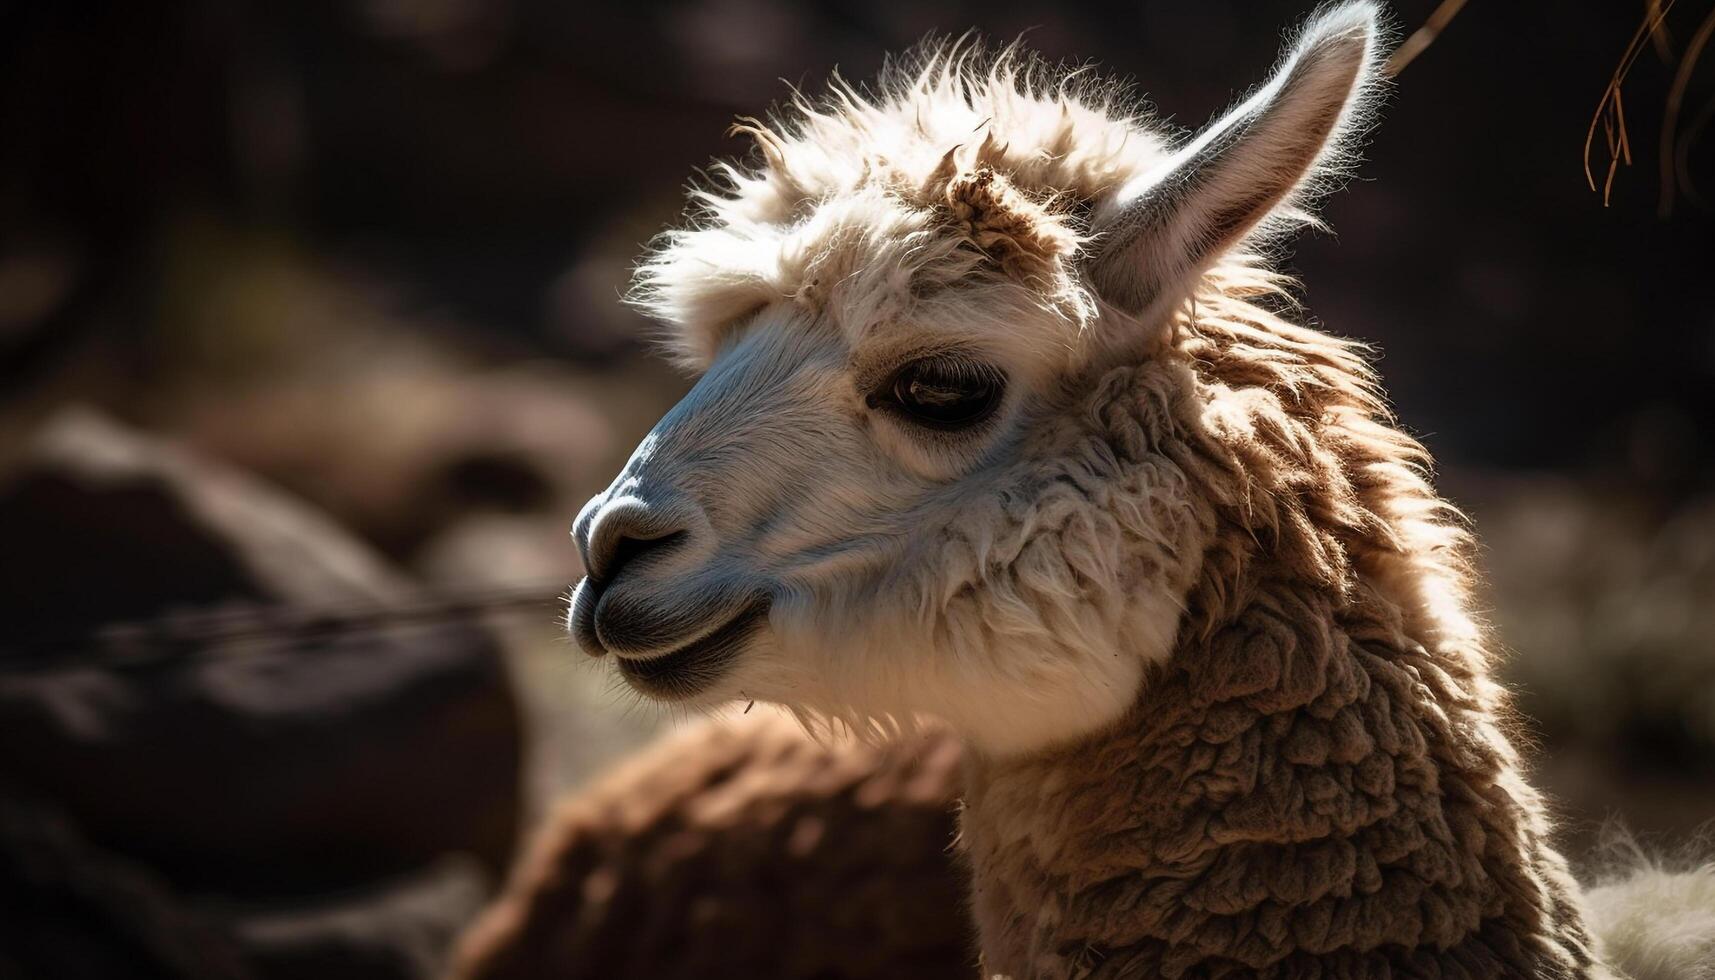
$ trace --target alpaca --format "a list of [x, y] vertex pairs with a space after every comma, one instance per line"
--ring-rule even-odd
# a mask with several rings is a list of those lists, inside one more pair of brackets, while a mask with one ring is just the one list
[[[1426, 451], [1395, 425], [1360, 346], [1294, 322], [1290, 285], [1265, 259], [1344, 171], [1378, 100], [1382, 32], [1372, 3], [1325, 8], [1296, 33], [1270, 80], [1194, 136], [1173, 135], [1089, 71], [1056, 72], [1013, 48], [991, 57], [958, 43], [891, 64], [873, 90], [835, 81], [823, 101], [797, 96], [775, 119], [740, 121], [758, 148], [751, 162], [717, 165], [686, 226], [663, 235], [638, 269], [634, 301], [666, 325], [673, 354], [702, 375], [573, 524], [586, 569], [567, 612], [572, 636], [645, 696], [691, 706], [754, 698], [784, 705], [812, 729], [847, 728], [880, 739], [934, 715], [966, 743], [960, 835], [984, 974], [1014, 977], [1610, 977], [1578, 886], [1549, 842], [1548, 808], [1524, 777], [1483, 631], [1471, 612], [1471, 543], [1461, 516], [1431, 488]], [[1672, 941], [1715, 966], [1715, 907]]]
[[668, 734], [556, 808], [516, 868], [503, 894], [461, 939], [450, 976], [457, 980], [760, 977], [794, 980], [884, 978], [898, 980], [943, 980], [970, 963], [970, 928], [960, 900], [966, 885], [949, 856], [961, 745], [948, 732], [934, 731], [883, 745], [812, 741], [790, 717], [760, 708], [749, 714], [702, 722]]

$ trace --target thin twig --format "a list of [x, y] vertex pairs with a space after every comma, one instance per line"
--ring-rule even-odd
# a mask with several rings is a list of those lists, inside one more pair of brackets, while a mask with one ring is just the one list
[[1676, 160], [1680, 159], [1676, 151], [1675, 135], [1684, 97], [1696, 64], [1715, 30], [1715, 9], [1712, 9], [1689, 40], [1677, 67], [1674, 79], [1667, 96], [1659, 143], [1660, 155], [1661, 184], [1658, 213], [1663, 218], [1671, 216], [1674, 194]]
[[1591, 166], [1591, 152], [1598, 126], [1604, 130], [1610, 158], [1602, 188], [1604, 208], [1609, 205], [1613, 180], [1620, 163], [1631, 164], [1629, 141], [1625, 130], [1621, 89], [1626, 76], [1650, 37], [1678, 0], [1650, 3], [1644, 19], [1628, 44], [1602, 95], [1588, 129], [1583, 152], [1584, 170], [1588, 185], [1593, 192], [1598, 188]]
[[545, 584], [448, 594], [425, 593], [391, 602], [368, 602], [334, 605], [273, 604], [169, 614], [149, 620], [117, 623], [92, 630], [70, 626], [0, 641], [0, 670], [17, 664], [37, 670], [83, 659], [134, 661], [206, 653], [238, 641], [284, 638], [302, 641], [381, 630], [397, 625], [478, 620], [495, 613], [540, 611], [544, 618], [565, 600], [563, 587]]
[[1395, 50], [1384, 67], [1384, 73], [1390, 77], [1397, 75], [1424, 50], [1431, 45], [1464, 5], [1467, 0], [1442, 0], [1426, 21]]
[[[1673, 64], [1672, 39], [1664, 21], [1661, 16], [1656, 16], [1656, 26], [1650, 33], [1651, 40], [1661, 61], [1665, 64]], [[1646, 0], [1646, 15], [1654, 15], [1661, 13], [1661, 0]]]

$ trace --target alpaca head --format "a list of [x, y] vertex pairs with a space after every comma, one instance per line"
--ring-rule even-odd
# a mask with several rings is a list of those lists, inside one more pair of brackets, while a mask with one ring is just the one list
[[1271, 278], [1243, 257], [1305, 219], [1303, 206], [1338, 164], [1377, 77], [1376, 10], [1359, 2], [1322, 12], [1295, 37], [1270, 81], [1195, 136], [1175, 142], [1126, 109], [1116, 92], [1077, 73], [1058, 75], [1012, 52], [988, 60], [955, 45], [890, 69], [873, 95], [837, 83], [824, 103], [794, 102], [786, 119], [741, 124], [760, 147], [754, 167], [717, 166], [723, 185], [698, 192], [692, 226], [666, 235], [639, 270], [637, 301], [668, 326], [676, 353], [703, 373], [691, 392], [652, 429], [610, 487], [587, 504], [573, 527], [588, 573], [573, 596], [569, 627], [587, 652], [611, 655], [621, 675], [645, 696], [693, 703], [751, 697], [868, 727], [927, 713], [944, 717], [986, 751], [1013, 752], [1075, 736], [1112, 720], [1134, 703], [1149, 665], [1168, 655], [1212, 530], [1211, 507], [1185, 473], [1184, 432], [1212, 408], [1194, 357], [1175, 342], [1186, 313], [1213, 282], [1225, 290], [1265, 289]]

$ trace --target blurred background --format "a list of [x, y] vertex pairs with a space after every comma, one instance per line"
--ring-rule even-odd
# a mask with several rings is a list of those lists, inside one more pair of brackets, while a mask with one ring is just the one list
[[[857, 80], [927, 33], [972, 29], [1132, 78], [1171, 123], [1194, 127], [1262, 77], [1305, 1], [1132, 0], [1128, 2], [644, 0], [598, 7], [541, 0], [191, 1], [0, 5], [0, 682], [0, 976], [48, 962], [87, 976], [429, 976], [547, 803], [670, 721], [621, 697], [559, 634], [560, 594], [581, 574], [566, 526], [689, 381], [651, 356], [642, 320], [618, 301], [642, 242], [678, 215], [693, 168], [749, 149], [725, 127], [837, 68]], [[1650, 3], [1632, 0], [1554, 6], [1472, 0], [1402, 73], [1357, 181], [1325, 207], [1335, 234], [1306, 237], [1290, 260], [1326, 328], [1373, 343], [1398, 412], [1440, 460], [1442, 488], [1475, 517], [1492, 586], [1490, 612], [1575, 860], [1607, 819], [1678, 839], [1715, 815], [1715, 195], [1715, 56], [1687, 62], [1710, 37], [1709, 3], [1682, 0], [1640, 45], [1622, 90], [1627, 152], [1604, 203], [1608, 138], [1598, 126], [1587, 184], [1584, 141]], [[1403, 36], [1432, 14], [1433, 0], [1394, 4]]]

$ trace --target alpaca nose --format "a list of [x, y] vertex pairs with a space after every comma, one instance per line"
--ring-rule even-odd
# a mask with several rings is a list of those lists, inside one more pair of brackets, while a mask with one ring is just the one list
[[[620, 575], [627, 569], [647, 565], [690, 540], [697, 515], [688, 506], [649, 502], [630, 496], [611, 498], [599, 496], [586, 505], [573, 526], [573, 533], [585, 564], [586, 578], [575, 587], [568, 613], [568, 624], [579, 645], [593, 656], [605, 654], [617, 636], [622, 649], [651, 642], [659, 630], [637, 614], [635, 581], [630, 601], [621, 600], [617, 611], [612, 600]], [[626, 584], [619, 581], [617, 591], [626, 592]]]
[[588, 574], [592, 581], [605, 585], [615, 579], [626, 566], [670, 548], [686, 536], [688, 523], [672, 506], [651, 506], [640, 500], [628, 497], [604, 502], [592, 501], [579, 516], [573, 531]]

